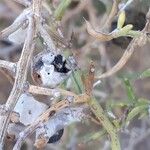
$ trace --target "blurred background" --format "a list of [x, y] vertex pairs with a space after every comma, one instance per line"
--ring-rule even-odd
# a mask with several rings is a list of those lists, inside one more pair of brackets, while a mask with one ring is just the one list
[[[101, 30], [108, 17], [108, 15], [111, 9], [113, 0], [72, 0], [63, 17], [60, 23], [62, 32], [63, 32], [65, 39], [69, 40], [72, 36], [72, 45], [71, 50], [67, 49], [66, 51], [70, 51], [75, 54], [78, 64], [82, 71], [86, 71], [91, 59], [96, 63], [96, 73], [100, 74], [107, 71], [115, 65], [121, 57], [128, 45], [131, 39], [126, 37], [118, 38], [108, 42], [100, 42], [87, 34], [84, 18], [90, 21], [96, 30]], [[150, 99], [150, 78], [138, 79], [136, 78], [138, 74], [150, 68], [150, 43], [143, 47], [136, 49], [133, 55], [125, 66], [115, 75], [103, 80], [99, 85], [94, 88], [93, 92], [95, 97], [102, 105], [105, 111], [106, 107], [116, 102], [125, 102], [128, 98], [125, 84], [123, 80], [124, 78], [128, 78], [135, 93], [136, 97], [148, 100]], [[96, 135], [100, 130], [99, 126], [90, 122], [85, 123], [77, 123], [65, 128], [64, 134], [60, 141], [54, 144], [48, 144], [46, 148], [48, 150], [109, 150], [110, 148], [109, 138], [104, 135]], [[129, 125], [120, 131], [120, 138], [122, 150], [150, 150], [150, 125], [149, 116], [140, 117], [138, 116], [131, 121]], [[126, 9], [126, 20], [125, 24], [133, 24], [135, 30], [141, 30], [144, 28], [146, 21], [146, 14], [150, 5], [150, 0], [134, 0]], [[10, 25], [14, 20], [23, 10], [25, 7], [10, 0], [0, 0], [0, 30], [1, 30]], [[6, 40], [0, 40], [0, 58], [6, 60], [14, 62], [18, 60], [22, 49], [22, 45], [17, 45], [5, 39]], [[6, 70], [0, 70], [0, 103], [4, 104], [8, 97], [12, 87], [12, 85], [8, 79], [9, 74], [6, 74]], [[122, 108], [116, 106], [113, 111], [117, 118], [121, 118], [124, 114], [126, 107], [120, 107]], [[47, 0], [48, 5], [52, 10], [56, 8], [60, 1], [61, 0]], [[31, 140], [27, 140], [27, 143], [23, 145], [22, 149], [30, 150], [35, 149]], [[110, 27], [107, 28], [106, 33], [116, 28], [117, 16], [112, 22]], [[11, 144], [7, 144], [6, 149], [11, 149], [12, 143], [8, 138], [7, 142]], [[51, 24], [48, 14], [44, 12], [44, 15], [48, 18], [46, 21]], [[37, 50], [35, 53], [41, 52], [41, 47], [37, 45]], [[128, 1], [126, 0], [122, 0], [120, 5], [122, 5]], [[32, 82], [31, 78], [28, 79]]]

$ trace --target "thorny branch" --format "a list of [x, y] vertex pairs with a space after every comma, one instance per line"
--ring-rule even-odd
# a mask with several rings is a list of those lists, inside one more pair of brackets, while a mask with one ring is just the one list
[[29, 65], [30, 60], [32, 53], [32, 52], [34, 49], [33, 41], [34, 33], [34, 24], [33, 17], [30, 17], [29, 20], [29, 25], [27, 37], [23, 48], [22, 53], [17, 65], [15, 81], [13, 87], [13, 88], [7, 101], [5, 106], [6, 106], [7, 109], [11, 111], [6, 115], [8, 116], [1, 116], [1, 120], [0, 125], [1, 123], [0, 136], [0, 143], [1, 147], [3, 147], [5, 134], [7, 130], [8, 125], [10, 120], [10, 115], [16, 104], [18, 99], [23, 91], [26, 81], [27, 76], [27, 72]]
[[1, 149], [3, 148], [4, 144], [4, 140], [6, 133], [7, 129], [10, 119], [11, 112], [12, 112], [19, 98], [23, 91], [26, 81], [27, 76], [27, 72], [29, 65], [32, 53], [34, 49], [34, 44], [33, 39], [35, 35], [35, 24], [34, 19], [32, 15], [33, 14], [31, 14], [28, 19], [29, 19], [28, 31], [27, 32], [27, 37], [25, 41], [21, 56], [17, 64], [17, 66], [15, 80], [12, 91], [11, 92], [5, 105], [6, 109], [10, 111], [9, 112], [6, 116], [1, 116], [0, 121], [1, 128], [0, 131], [0, 145]]

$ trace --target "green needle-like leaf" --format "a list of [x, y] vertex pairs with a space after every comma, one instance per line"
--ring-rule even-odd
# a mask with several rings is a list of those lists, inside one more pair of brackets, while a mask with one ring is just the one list
[[61, 20], [61, 19], [64, 14], [64, 13], [71, 2], [71, 0], [61, 0], [61, 2], [56, 10], [55, 9], [54, 15], [56, 19], [57, 20]]
[[133, 89], [129, 80], [127, 79], [129, 78], [124, 78], [123, 80], [125, 85], [128, 97], [128, 99], [131, 105], [135, 105], [133, 104], [137, 103], [137, 99]]
[[148, 108], [148, 105], [140, 105], [142, 106], [138, 106], [132, 109], [130, 113], [128, 115], [126, 121], [127, 122], [131, 121], [133, 118], [144, 111], [146, 111], [144, 110]]

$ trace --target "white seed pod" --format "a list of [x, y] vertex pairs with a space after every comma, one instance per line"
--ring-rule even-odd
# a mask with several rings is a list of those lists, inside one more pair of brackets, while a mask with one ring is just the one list
[[54, 88], [64, 81], [64, 80], [68, 78], [72, 71], [72, 69], [75, 66], [71, 67], [71, 63], [69, 63], [69, 60], [65, 59], [65, 57], [61, 54], [57, 54], [50, 51], [45, 51], [38, 54], [38, 55], [34, 57], [33, 62], [31, 68], [31, 73], [32, 77], [36, 84], [52, 88]]
[[25, 93], [21, 95], [14, 109], [14, 111], [18, 113], [20, 116], [19, 121], [26, 126], [29, 125], [34, 122], [37, 118], [39, 116], [49, 107], [46, 104], [39, 102], [36, 100], [35, 99], [31, 94], [27, 94]]
[[52, 65], [45, 65], [45, 63], [43, 67], [42, 65], [42, 67], [39, 73], [40, 73], [41, 77], [42, 83], [44, 86], [54, 88], [67, 78], [69, 74], [62, 73], [58, 72], [56, 72], [54, 66]]
[[56, 55], [58, 55], [52, 52], [47, 52], [49, 53], [42, 53], [42, 58], [41, 58], [43, 62], [43, 63], [48, 64], [50, 65], [54, 60]]
[[[78, 108], [80, 107], [76, 108], [76, 107], [74, 108], [69, 108], [69, 109], [67, 108], [60, 111], [55, 114], [54, 113], [54, 117], [50, 117], [52, 118], [47, 122], [45, 124], [45, 128], [47, 129], [46, 132], [48, 137], [51, 137], [53, 135], [59, 130], [63, 129], [64, 127], [69, 125], [75, 122], [77, 122], [81, 121], [81, 119], [84, 115], [83, 113], [83, 116], [81, 115], [83, 111], [83, 108]], [[77, 118], [77, 114], [80, 114], [80, 118], [79, 115]]]

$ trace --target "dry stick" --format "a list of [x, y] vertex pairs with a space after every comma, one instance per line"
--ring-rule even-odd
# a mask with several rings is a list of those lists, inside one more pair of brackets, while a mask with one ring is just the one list
[[0, 60], [0, 68], [5, 68], [11, 72], [15, 74], [16, 68], [16, 64], [14, 63], [3, 60]]
[[19, 98], [23, 91], [26, 81], [27, 75], [27, 71], [29, 66], [30, 58], [31, 60], [32, 51], [34, 50], [33, 41], [35, 27], [34, 26], [34, 21], [32, 17], [30, 17], [29, 20], [29, 25], [27, 35], [27, 37], [25, 41], [21, 56], [18, 62], [17, 67], [15, 80], [12, 91], [11, 92], [5, 105], [7, 110], [9, 110], [9, 113], [4, 116], [0, 116], [0, 127], [1, 125], [0, 132], [0, 149], [2, 149], [4, 145], [4, 137], [5, 137], [8, 126], [10, 119], [11, 112], [12, 112]]
[[133, 31], [130, 30], [133, 28], [133, 25], [129, 24], [130, 25], [127, 25], [121, 29], [117, 30], [113, 30], [112, 32], [108, 33], [106, 33], [95, 31], [91, 24], [87, 21], [85, 20], [86, 21], [87, 31], [90, 35], [97, 39], [101, 41], [109, 41], [115, 38], [117, 38], [123, 36], [133, 37], [133, 36], [129, 34]]
[[33, 11], [36, 18], [36, 21], [40, 19], [39, 16], [40, 18], [41, 13], [41, 9], [42, 5], [41, 7], [42, 3], [42, 0], [32, 0], [33, 6]]
[[103, 27], [103, 28], [107, 29], [105, 28], [109, 27], [115, 15], [117, 14], [118, 10], [118, 5], [120, 1], [121, 0], [113, 0], [113, 3], [111, 11]]
[[49, 26], [45, 24], [44, 27], [48, 32], [52, 38], [53, 39], [59, 42], [65, 46], [65, 47], [69, 47], [69, 41], [61, 37], [60, 36], [59, 34], [52, 30]]
[[47, 45], [50, 50], [54, 52], [56, 52], [56, 48], [50, 36], [46, 30], [47, 29], [43, 29], [45, 28], [41, 25], [39, 25], [39, 30], [40, 34], [44, 41]]
[[21, 26], [24, 22], [26, 20], [26, 16], [23, 14], [20, 15], [20, 16], [13, 24], [6, 28], [2, 31], [0, 33], [0, 40], [2, 38], [6, 38], [8, 36], [12, 33], [16, 31], [20, 26], [21, 28]]
[[12, 0], [22, 5], [26, 6], [26, 7], [31, 5], [31, 2], [27, 0]]
[[53, 96], [54, 96], [55, 93], [58, 92], [62, 95], [66, 96], [70, 96], [77, 97], [77, 95], [70, 91], [67, 91], [59, 88], [53, 89], [46, 88], [32, 85], [30, 85], [28, 91], [29, 93], [42, 95]]
[[59, 89], [55, 88], [57, 89], [52, 89], [41, 87], [36, 86], [32, 85], [29, 85], [29, 87], [28, 92], [34, 94], [45, 95], [50, 96], [54, 95], [55, 92], [60, 92], [61, 95], [68, 96], [72, 96], [74, 99], [74, 103], [83, 103], [87, 101], [88, 98], [89, 100], [89, 96], [85, 93], [80, 95], [76, 95], [76, 94], [70, 91], [68, 91], [58, 88]]
[[125, 51], [123, 55], [119, 61], [118, 61], [116, 65], [106, 72], [102, 74], [99, 76], [95, 77], [96, 79], [100, 79], [109, 77], [114, 74], [118, 72], [127, 62], [133, 53], [138, 44], [138, 38], [134, 39], [130, 42], [130, 43], [128, 47]]
[[16, 63], [9, 62], [4, 60], [0, 60], [0, 71], [6, 78], [7, 76], [7, 78], [12, 85], [13, 83], [16, 72]]
[[95, 38], [100, 40], [101, 41], [109, 41], [113, 39], [114, 38], [113, 33], [113, 32], [106, 34], [102, 32], [98, 32], [94, 30], [90, 23], [86, 20], [85, 19], [87, 30], [88, 33]]
[[7, 78], [11, 85], [13, 85], [14, 81], [15, 74], [10, 73], [7, 69], [3, 68], [1, 68], [0, 71], [3, 75]]

